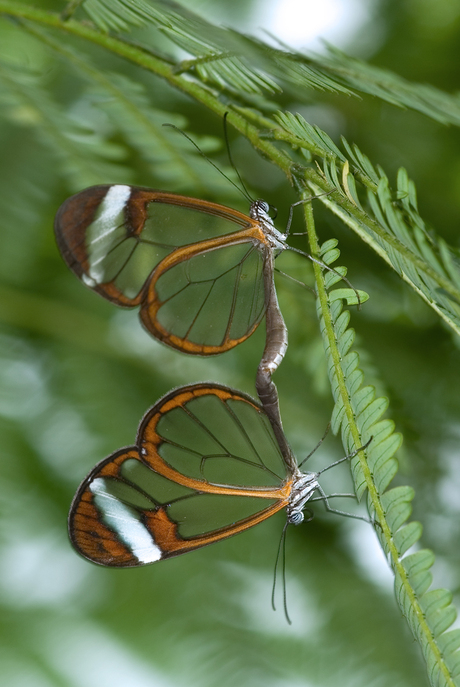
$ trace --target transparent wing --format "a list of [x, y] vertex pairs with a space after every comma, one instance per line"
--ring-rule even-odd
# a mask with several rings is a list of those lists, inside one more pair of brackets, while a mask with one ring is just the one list
[[264, 274], [264, 254], [251, 243], [241, 243], [236, 245], [227, 245], [215, 250], [198, 253], [200, 244], [196, 245], [195, 252], [191, 257], [183, 256], [180, 250], [176, 260], [174, 255], [159, 265], [149, 285], [148, 292], [141, 306], [141, 320], [148, 331], [165, 343], [186, 352], [207, 355], [220, 353], [233, 347], [250, 336], [260, 322], [265, 311]]
[[292, 481], [264, 411], [249, 397], [224, 386], [201, 384], [181, 388], [170, 393], [149, 410], [141, 423], [136, 446], [120, 450], [100, 463], [82, 483], [72, 505], [69, 518], [70, 537], [77, 550], [92, 561], [104, 565], [121, 567], [142, 565], [190, 551], [230, 536], [260, 522], [288, 504]]

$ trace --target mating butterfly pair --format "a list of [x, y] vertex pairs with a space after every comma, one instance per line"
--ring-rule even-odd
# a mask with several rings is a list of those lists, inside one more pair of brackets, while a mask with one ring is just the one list
[[140, 306], [140, 319], [147, 330], [160, 341], [184, 352], [202, 355], [219, 354], [248, 339], [266, 314], [267, 340], [255, 383], [262, 407], [246, 395], [221, 385], [201, 384], [179, 388], [158, 401], [142, 419], [135, 446], [119, 450], [98, 464], [82, 483], [74, 499], [69, 516], [70, 538], [78, 551], [93, 562], [118, 567], [141, 565], [190, 551], [245, 530], [286, 507], [288, 521], [297, 524], [303, 520], [303, 507], [320, 488], [315, 473], [302, 473], [283, 434], [276, 389], [271, 379], [287, 348], [287, 332], [278, 305], [274, 283], [274, 257], [287, 247], [286, 236], [276, 230], [263, 200], [252, 203], [249, 216], [217, 204], [169, 193], [122, 185], [92, 187], [68, 199], [57, 212], [55, 227], [58, 245], [68, 265], [84, 283], [115, 304], [127, 307]]

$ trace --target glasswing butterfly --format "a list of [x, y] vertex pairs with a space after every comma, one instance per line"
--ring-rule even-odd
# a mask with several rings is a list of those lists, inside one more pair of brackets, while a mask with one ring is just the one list
[[229, 537], [263, 521], [281, 509], [286, 507], [288, 523], [298, 524], [304, 520], [303, 509], [316, 491], [326, 498], [317, 480], [318, 473], [301, 471], [287, 443], [280, 447], [264, 409], [249, 396], [222, 385], [202, 383], [182, 387], [170, 392], [156, 403], [142, 419], [134, 446], [121, 449], [99, 463], [82, 482], [72, 503], [69, 518], [69, 534], [74, 547], [86, 558], [101, 565], [117, 567], [139, 566], [182, 554]]
[[140, 306], [140, 318], [147, 331], [162, 342], [183, 352], [202, 355], [218, 354], [230, 349], [248, 338], [259, 324], [266, 310], [273, 279], [273, 256], [288, 247], [285, 241], [287, 236], [276, 229], [268, 213], [269, 205], [261, 200], [252, 202], [249, 217], [236, 210], [211, 202], [160, 191], [124, 185], [101, 185], [88, 188], [66, 200], [57, 212], [55, 226], [58, 247], [67, 264], [86, 285], [115, 304], [126, 307]]

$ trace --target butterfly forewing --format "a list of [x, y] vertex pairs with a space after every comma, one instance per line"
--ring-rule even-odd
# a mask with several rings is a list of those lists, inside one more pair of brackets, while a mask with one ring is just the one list
[[265, 248], [264, 235], [255, 221], [237, 211], [212, 203], [169, 193], [121, 185], [91, 187], [68, 199], [56, 214], [55, 228], [58, 245], [67, 263], [85, 284], [116, 304], [128, 307], [141, 306], [141, 319], [148, 331], [165, 343], [186, 352], [209, 355], [227, 350], [247, 338], [259, 324], [265, 308], [264, 289], [262, 272]]
[[[120, 467], [125, 460], [138, 460], [137, 450], [133, 448], [117, 452], [97, 466], [79, 488], [72, 505], [69, 517], [69, 534], [74, 547], [89, 560], [104, 565], [115, 565], [122, 567], [138, 565], [139, 557], [134, 553], [135, 549], [133, 542], [136, 538], [141, 539], [145, 534], [140, 523], [140, 510], [132, 507], [124, 501], [112, 495], [110, 489], [117, 486]], [[129, 539], [127, 534], [129, 529]], [[130, 544], [125, 543], [129, 540]]]
[[156, 444], [158, 453], [164, 461], [183, 475], [217, 484], [225, 483], [243, 487], [252, 486], [270, 487], [278, 485], [286, 476], [286, 468], [266, 416], [254, 402], [250, 402], [240, 395], [219, 397], [216, 386], [212, 395], [205, 386], [207, 392], [185, 401], [179, 398], [181, 403], [162, 414], [156, 422], [154, 416], [148, 414], [144, 420], [145, 428], [143, 435], [148, 457], [149, 445]]
[[145, 416], [139, 429], [137, 446], [119, 451], [100, 463], [82, 484], [73, 502], [69, 519], [70, 536], [75, 546], [84, 556], [97, 563], [120, 567], [141, 565], [182, 553], [232, 535], [264, 519], [287, 504], [291, 479], [265, 414], [251, 398], [225, 387], [201, 384], [176, 390], [157, 403]]

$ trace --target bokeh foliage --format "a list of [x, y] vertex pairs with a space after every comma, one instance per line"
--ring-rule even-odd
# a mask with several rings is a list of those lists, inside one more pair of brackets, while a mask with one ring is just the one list
[[[222, 138], [221, 118], [152, 74], [90, 41], [7, 15], [14, 3], [0, 2], [1, 208], [0, 294], [1, 346], [0, 426], [4, 458], [2, 462], [2, 673], [9, 685], [159, 684], [186, 680], [198, 684], [339, 684], [427, 685], [423, 664], [395, 605], [390, 583], [381, 585], [372, 570], [372, 530], [318, 514], [314, 522], [288, 533], [288, 591], [294, 624], [292, 630], [269, 607], [272, 567], [282, 521], [280, 517], [225, 543], [150, 568], [120, 572], [92, 567], [72, 553], [64, 532], [68, 507], [78, 482], [101, 457], [133, 441], [139, 418], [157, 398], [178, 384], [211, 379], [253, 393], [254, 372], [264, 343], [262, 330], [240, 348], [212, 361], [189, 359], [154, 343], [142, 332], [134, 313], [116, 311], [77, 282], [65, 267], [55, 247], [51, 228], [56, 207], [71, 193], [93, 183], [124, 182], [186, 192], [246, 209], [239, 195], [179, 136], [161, 127], [165, 121], [185, 128], [222, 169], [228, 169]], [[423, 545], [434, 549], [439, 563], [434, 570], [438, 585], [458, 591], [458, 445], [459, 377], [458, 338], [386, 264], [320, 203], [315, 206], [316, 226], [322, 241], [337, 236], [352, 284], [369, 292], [371, 299], [352, 319], [366, 380], [391, 399], [391, 415], [406, 438], [395, 484], [409, 484], [416, 489], [415, 516], [424, 524]], [[347, 95], [351, 77], [328, 84], [324, 76], [280, 62], [277, 75], [252, 77], [243, 64], [229, 59], [221, 107], [236, 101], [272, 112], [271, 101], [327, 131], [337, 145], [341, 134], [364, 151], [374, 165], [380, 163], [396, 189], [396, 171], [402, 164], [416, 183], [421, 216], [455, 249], [458, 245], [458, 133], [454, 99], [427, 89], [431, 111], [408, 100], [405, 111], [383, 100], [371, 71], [368, 91], [380, 97]], [[280, 300], [290, 333], [290, 350], [277, 376], [286, 431], [299, 457], [307, 453], [322, 434], [333, 409], [313, 297], [280, 278]], [[445, 0], [432, 7], [407, 1], [382, 3], [370, 29], [380, 36], [380, 47], [371, 61], [412, 81], [428, 81], [448, 92], [457, 88], [458, 20]], [[278, 206], [280, 229], [295, 196], [286, 179], [252, 150], [244, 137], [231, 138], [236, 161], [252, 192]], [[163, 56], [179, 59], [169, 32], [156, 29], [141, 13], [112, 28]], [[191, 58], [205, 41], [230, 51], [256, 49], [235, 34], [205, 31], [190, 14], [184, 21], [183, 48]], [[85, 2], [93, 22], [113, 21], [129, 2]], [[279, 258], [280, 268], [312, 284], [313, 267], [292, 254]], [[196, 77], [214, 85], [223, 76], [211, 61], [196, 65]], [[340, 456], [340, 447], [329, 438], [312, 465], [323, 465]], [[350, 477], [339, 471], [328, 476], [331, 490], [348, 491]], [[295, 79], [308, 78], [322, 90], [300, 88]], [[56, 0], [40, 6], [58, 14], [64, 6]], [[200, 36], [197, 49], [186, 36], [192, 26]], [[164, 6], [144, 3], [144, 12], [164, 13]], [[74, 18], [89, 21], [83, 6]], [[248, 79], [244, 93], [238, 93], [243, 77]], [[390, 92], [401, 82], [392, 75]], [[285, 78], [281, 94], [276, 80]]]

